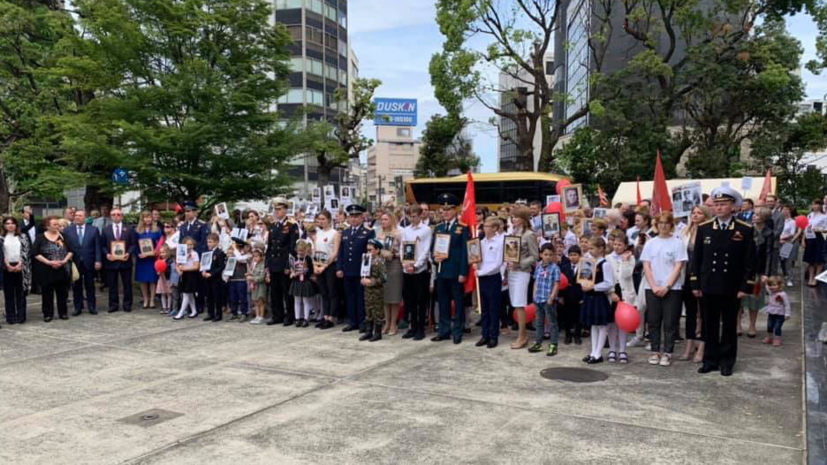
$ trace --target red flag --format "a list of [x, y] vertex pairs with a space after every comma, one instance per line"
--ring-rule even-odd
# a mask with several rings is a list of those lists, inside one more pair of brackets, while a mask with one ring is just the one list
[[[470, 170], [467, 174], [467, 185], [465, 193], [460, 221], [466, 225], [469, 229], [470, 235], [473, 238], [477, 237], [476, 203], [475, 198], [475, 191], [473, 177]], [[473, 268], [470, 264], [466, 279], [464, 292], [467, 293], [474, 291], [476, 284], [475, 273]]]
[[601, 207], [605, 207], [609, 206], [609, 202], [605, 193], [602, 189], [598, 183], [597, 188], [599, 200], [599, 203]]
[[767, 196], [772, 193], [772, 176], [771, 169], [768, 169], [764, 181], [761, 192], [759, 196], [759, 200], [766, 201]]
[[664, 173], [659, 150], [658, 150], [655, 170], [653, 192], [651, 206], [651, 214], [656, 215], [662, 211], [672, 211], [673, 207], [671, 202], [671, 198]]
[[642, 199], [640, 191], [640, 186], [639, 184], [640, 180], [639, 175], [636, 179], [637, 195], [637, 205], [639, 205], [642, 203]]

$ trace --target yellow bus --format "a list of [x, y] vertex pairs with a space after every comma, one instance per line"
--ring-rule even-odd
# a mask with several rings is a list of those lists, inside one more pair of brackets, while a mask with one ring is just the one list
[[[556, 195], [556, 185], [558, 181], [571, 178], [560, 175], [536, 172], [505, 172], [501, 173], [481, 173], [473, 174], [477, 206], [486, 206], [493, 211], [505, 203], [512, 204], [520, 200], [530, 201], [537, 200], [545, 205], [547, 195]], [[467, 183], [467, 174], [441, 178], [422, 178], [407, 180], [406, 185], [406, 201], [410, 203], [426, 203], [435, 209], [437, 196], [443, 193], [451, 193], [455, 195], [462, 201], [464, 197]]]

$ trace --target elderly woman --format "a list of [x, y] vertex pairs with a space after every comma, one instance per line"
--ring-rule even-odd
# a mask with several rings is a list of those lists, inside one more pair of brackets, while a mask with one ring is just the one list
[[21, 324], [26, 322], [26, 297], [31, 283], [30, 254], [31, 245], [27, 234], [23, 234], [16, 218], [7, 216], [3, 221], [3, 231], [0, 237], [0, 259], [2, 263], [3, 286], [5, 301], [5, 307], [6, 323], [11, 324]]
[[528, 338], [526, 329], [525, 312], [528, 296], [528, 287], [533, 269], [539, 258], [539, 249], [537, 240], [531, 228], [529, 209], [523, 206], [515, 208], [512, 212], [512, 230], [510, 234], [520, 238], [519, 262], [508, 264], [508, 283], [510, 303], [514, 308], [517, 316], [518, 330], [517, 340], [511, 345], [511, 349], [520, 349], [527, 346]]
[[56, 296], [59, 319], [68, 320], [68, 291], [71, 280], [71, 261], [73, 253], [60, 231], [60, 220], [55, 216], [49, 216], [44, 221], [44, 232], [35, 241], [31, 253], [35, 260], [33, 268], [34, 279], [40, 285], [42, 293], [42, 310], [45, 322], [52, 322], [54, 315], [54, 300]]

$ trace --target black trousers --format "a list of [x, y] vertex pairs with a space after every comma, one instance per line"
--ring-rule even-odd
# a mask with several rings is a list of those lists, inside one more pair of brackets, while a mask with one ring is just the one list
[[426, 270], [420, 273], [412, 274], [403, 273], [403, 299], [405, 308], [405, 312], [411, 325], [410, 328], [415, 334], [424, 336], [427, 323], [427, 314], [430, 303], [430, 295], [429, 291], [430, 279], [430, 273]]
[[[76, 262], [80, 276], [80, 279], [73, 283], [72, 287], [73, 291], [73, 304], [76, 311], [82, 310], [84, 301], [86, 301], [89, 310], [96, 310], [95, 284], [94, 282], [95, 274], [94, 265], [84, 265]], [[86, 298], [84, 298], [84, 290], [86, 294]]]
[[68, 283], [61, 283], [59, 282], [41, 286], [42, 298], [42, 311], [44, 318], [54, 318], [54, 299], [57, 298], [57, 305], [58, 315], [62, 317], [68, 316], [68, 291], [69, 287]]
[[737, 351], [737, 313], [739, 306], [739, 301], [736, 295], [726, 295], [704, 294], [701, 300], [701, 305], [703, 320], [703, 331], [705, 343], [704, 364], [723, 367], [733, 367], [736, 361]]
[[[452, 334], [455, 339], [461, 339], [463, 334], [465, 318], [465, 312], [463, 306], [464, 284], [459, 282], [457, 278], [437, 278], [436, 285], [436, 289], [439, 306], [439, 336], [443, 337], [447, 337]], [[452, 318], [451, 305], [453, 301], [455, 310]]]
[[289, 309], [293, 309], [293, 300], [289, 293], [290, 277], [284, 273], [284, 270], [270, 271], [270, 295], [271, 313], [274, 320], [290, 321], [294, 320], [292, 311], [285, 312], [285, 308]]
[[327, 317], [337, 316], [338, 298], [338, 285], [336, 276], [335, 266], [329, 265], [317, 278], [317, 283], [322, 299], [323, 315]]
[[204, 280], [206, 288], [206, 302], [208, 314], [209, 317], [218, 320], [222, 320], [222, 313], [224, 302], [224, 283], [220, 276], [215, 276]]
[[131, 310], [133, 300], [132, 287], [132, 268], [125, 269], [111, 269], [106, 271], [107, 279], [107, 285], [109, 289], [109, 310], [117, 310], [119, 305], [118, 282], [120, 280], [123, 286], [123, 310]]
[[682, 292], [682, 297], [684, 306], [686, 310], [685, 331], [685, 339], [703, 341], [703, 328], [701, 328], [701, 337], [696, 336], [697, 332], [697, 319], [700, 309], [700, 300], [695, 297], [691, 289], [688, 285], [684, 285]]
[[480, 292], [482, 320], [482, 338], [489, 340], [498, 340], [500, 328], [500, 315], [502, 304], [502, 277], [500, 273], [488, 276], [480, 276], [478, 284]]
[[26, 302], [23, 290], [23, 272], [10, 273], [4, 270], [3, 277], [3, 286], [5, 302], [6, 323], [13, 324], [21, 323], [26, 321]]

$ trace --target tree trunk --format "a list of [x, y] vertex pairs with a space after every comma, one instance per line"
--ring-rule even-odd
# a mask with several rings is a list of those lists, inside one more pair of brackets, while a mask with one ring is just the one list
[[317, 183], [320, 190], [320, 209], [323, 210], [325, 205], [326, 200], [325, 197], [324, 186], [328, 185], [332, 168], [324, 164], [319, 164], [317, 171], [318, 176]]
[[93, 209], [100, 209], [101, 206], [105, 204], [113, 207], [114, 199], [110, 194], [104, 194], [98, 186], [91, 185], [87, 185], [84, 197], [84, 203], [86, 208], [91, 211]]
[[13, 213], [10, 209], [12, 204], [9, 190], [4, 168], [0, 165], [0, 213]]
[[553, 159], [553, 151], [556, 140], [552, 141], [551, 134], [551, 117], [547, 114], [542, 115], [540, 120], [541, 142], [541, 152], [537, 167], [537, 172], [550, 172]]

